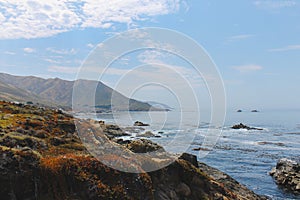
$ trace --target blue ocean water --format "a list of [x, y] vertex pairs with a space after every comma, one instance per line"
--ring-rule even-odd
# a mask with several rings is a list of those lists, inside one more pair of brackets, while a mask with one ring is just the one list
[[[283, 110], [273, 111], [269, 110], [256, 113], [248, 112], [243, 112], [239, 113], [232, 111], [227, 112], [224, 126], [219, 129], [222, 131], [217, 143], [211, 152], [203, 158], [198, 159], [228, 174], [252, 190], [259, 194], [266, 195], [274, 199], [300, 199], [300, 197], [294, 196], [277, 187], [271, 176], [267, 174], [280, 158], [295, 158], [300, 156], [300, 110]], [[172, 111], [167, 113], [159, 112], [153, 112], [149, 113], [143, 112], [118, 113], [112, 114], [104, 114], [98, 115], [98, 119], [102, 119], [109, 123], [116, 123], [122, 126], [132, 126], [133, 122], [138, 120], [152, 125], [146, 129], [161, 135], [161, 138], [153, 138], [154, 141], [164, 146], [168, 146], [175, 137], [180, 137], [180, 144], [184, 143], [186, 136], [192, 133], [197, 135], [192, 142], [187, 141], [187, 152], [197, 155], [199, 155], [199, 151], [194, 151], [193, 149], [200, 147], [209, 127], [210, 117], [209, 113], [201, 113], [201, 124], [197, 127], [188, 123], [188, 120], [179, 126], [180, 116], [180, 112]], [[250, 126], [263, 128], [263, 131], [251, 130], [234, 130], [230, 128], [233, 124], [243, 123]], [[190, 111], [188, 115], [191, 121], [198, 115]], [[176, 143], [174, 143], [174, 149], [176, 149]]]

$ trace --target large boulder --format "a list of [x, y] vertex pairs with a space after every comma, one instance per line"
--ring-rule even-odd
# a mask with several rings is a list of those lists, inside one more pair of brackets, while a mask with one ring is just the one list
[[149, 140], [145, 139], [139, 139], [137, 140], [132, 140], [126, 147], [130, 150], [135, 153], [147, 153], [157, 151], [164, 151], [163, 147]]
[[283, 158], [278, 161], [276, 167], [273, 168], [269, 174], [274, 178], [277, 184], [283, 188], [288, 191], [290, 191], [296, 194], [300, 194], [300, 165], [299, 161]]

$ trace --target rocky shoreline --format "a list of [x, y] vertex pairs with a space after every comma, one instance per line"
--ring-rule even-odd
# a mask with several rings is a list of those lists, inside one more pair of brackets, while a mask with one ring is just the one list
[[298, 195], [300, 194], [300, 166], [299, 157], [298, 160], [293, 160], [285, 158], [281, 158], [277, 163], [276, 167], [275, 167], [271, 170], [269, 174], [274, 178], [276, 183], [282, 188], [287, 191], [295, 194]]
[[[90, 120], [79, 120], [58, 110], [54, 110], [26, 105], [0, 102], [0, 191], [1, 199], [126, 199], [158, 199], [162, 200], [175, 199], [266, 199], [266, 197], [259, 196], [227, 175], [217, 170], [197, 161], [196, 155], [184, 154], [169, 165], [155, 171], [146, 172], [146, 166], [161, 166], [163, 160], [174, 158], [162, 149], [163, 148], [147, 139], [138, 139], [131, 141], [120, 140], [116, 137], [126, 133], [117, 126]], [[127, 173], [116, 170], [102, 163], [117, 161], [124, 166], [128, 165], [145, 171], [141, 173]], [[101, 162], [89, 153], [86, 149], [93, 148], [98, 152], [107, 146], [120, 149], [121, 154], [101, 154]], [[137, 162], [126, 157], [138, 153], [150, 153], [159, 152], [155, 158], [145, 156]], [[91, 147], [82, 145], [87, 141], [92, 141], [98, 145]], [[77, 129], [85, 133], [84, 137], [79, 137]]]

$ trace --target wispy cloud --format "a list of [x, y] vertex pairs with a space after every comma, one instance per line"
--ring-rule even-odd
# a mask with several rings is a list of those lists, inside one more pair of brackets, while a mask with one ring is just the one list
[[60, 63], [58, 60], [49, 58], [46, 58], [43, 60], [49, 63], [56, 64]]
[[284, 47], [278, 48], [270, 49], [267, 51], [274, 52], [280, 52], [287, 51], [296, 50], [300, 50], [300, 44], [298, 45], [289, 45]]
[[48, 71], [51, 72], [57, 72], [61, 73], [74, 74], [78, 72], [79, 68], [77, 67], [60, 66], [50, 66], [49, 68], [48, 66]]
[[9, 51], [5, 51], [4, 54], [11, 55], [15, 55], [17, 53]]
[[23, 51], [26, 53], [34, 53], [36, 50], [32, 48], [26, 47], [28, 48], [23, 48]]
[[169, 56], [168, 54], [160, 51], [154, 50], [148, 50], [143, 52], [138, 55], [138, 60], [142, 63], [146, 64], [151, 63], [164, 63], [164, 59]]
[[77, 50], [73, 48], [69, 49], [59, 49], [51, 48], [47, 48], [46, 50], [53, 53], [57, 54], [66, 55], [75, 55], [77, 52]]
[[248, 65], [243, 65], [237, 66], [233, 66], [232, 69], [234, 69], [242, 73], [246, 73], [256, 71], [262, 70], [263, 68], [263, 67], [259, 65], [250, 64]]
[[233, 42], [243, 40], [245, 40], [256, 36], [253, 34], [241, 34], [239, 35], [235, 35], [228, 38], [227, 38], [226, 42]]
[[297, 3], [297, 2], [293, 0], [256, 0], [258, 1], [254, 1], [254, 5], [258, 7], [258, 8], [271, 9], [278, 9], [283, 8], [292, 7], [298, 4]]
[[111, 1], [101, 0], [96, 1], [94, 0], [72, 1], [68, 0], [54, 1], [24, 0], [16, 0], [12, 1], [1, 1], [1, 7], [0, 20], [1, 26], [0, 39], [11, 39], [24, 38], [29, 39], [34, 38], [49, 37], [61, 33], [73, 30], [92, 27], [105, 29], [113, 27], [116, 23], [120, 23], [130, 25], [135, 25], [136, 22], [151, 18], [155, 16], [170, 14], [179, 10], [182, 0], [109, 0]]

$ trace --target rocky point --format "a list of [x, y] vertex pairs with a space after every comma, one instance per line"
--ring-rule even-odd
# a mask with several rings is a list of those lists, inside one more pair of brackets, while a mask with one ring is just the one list
[[[69, 115], [57, 110], [4, 102], [0, 102], [0, 196], [2, 200], [17, 199], [40, 200], [83, 199], [157, 199], [161, 200], [192, 199], [264, 199], [264, 197], [257, 195], [225, 174], [202, 163], [198, 165], [196, 156], [186, 154], [176, 159], [170, 164], [158, 170], [147, 172], [147, 167], [163, 165], [163, 160], [169, 159], [170, 155], [160, 146], [146, 139], [141, 139], [127, 142], [116, 137], [125, 134], [117, 125], [106, 125], [105, 123], [91, 120], [76, 119]], [[140, 169], [140, 173], [126, 173], [109, 167], [103, 163], [117, 161], [124, 166]], [[101, 160], [90, 153], [94, 147], [97, 153], [107, 147], [119, 149], [121, 154], [113, 153], [100, 155]], [[138, 161], [130, 159], [130, 155], [134, 155], [141, 152], [147, 155]], [[149, 156], [153, 151], [159, 152], [156, 158]], [[83, 145], [88, 141], [95, 142], [95, 146]]]

